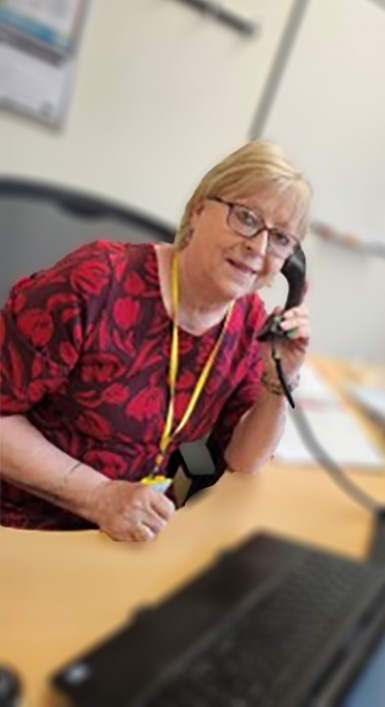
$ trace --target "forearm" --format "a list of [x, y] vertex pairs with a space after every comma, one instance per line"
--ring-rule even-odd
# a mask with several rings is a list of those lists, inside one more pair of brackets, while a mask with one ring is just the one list
[[87, 519], [92, 521], [92, 496], [97, 487], [106, 482], [106, 478], [90, 467], [84, 464], [74, 469], [77, 460], [66, 454], [51, 443], [23, 416], [15, 415], [1, 418], [1, 474], [4, 479], [38, 496]]
[[256, 472], [272, 458], [283, 432], [286, 414], [286, 401], [284, 396], [273, 394], [263, 387], [256, 402], [239, 422], [235, 428], [230, 442], [225, 452], [225, 461], [229, 470], [250, 473]]

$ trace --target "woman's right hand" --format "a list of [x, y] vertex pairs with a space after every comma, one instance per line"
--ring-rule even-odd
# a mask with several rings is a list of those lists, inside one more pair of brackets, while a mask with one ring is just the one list
[[138, 482], [132, 482], [117, 480], [105, 480], [107, 481], [96, 488], [92, 496], [92, 521], [96, 523], [102, 531], [114, 540], [119, 541], [146, 542], [154, 540], [159, 532], [163, 529], [173, 514], [175, 507], [171, 500], [162, 493]]

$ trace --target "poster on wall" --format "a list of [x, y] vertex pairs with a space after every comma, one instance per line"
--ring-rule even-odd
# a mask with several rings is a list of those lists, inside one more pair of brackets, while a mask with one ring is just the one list
[[62, 125], [68, 106], [74, 76], [81, 35], [90, 0], [0, 0], [0, 108], [23, 113], [52, 126]]

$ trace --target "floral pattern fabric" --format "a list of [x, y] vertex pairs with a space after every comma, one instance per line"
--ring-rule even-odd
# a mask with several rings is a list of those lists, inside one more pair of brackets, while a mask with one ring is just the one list
[[[153, 244], [133, 244], [98, 241], [81, 247], [50, 268], [25, 278], [14, 286], [1, 313], [1, 415], [23, 414], [53, 444], [77, 460], [81, 460], [109, 478], [136, 481], [151, 472], [163, 429], [168, 403], [168, 372], [172, 325], [161, 296], [157, 258]], [[265, 309], [257, 294], [237, 300], [212, 371], [191, 418], [170, 446], [164, 464], [166, 471], [169, 455], [183, 442], [196, 440], [210, 433], [213, 445], [223, 452], [239, 419], [257, 398], [262, 367], [256, 333], [265, 319]], [[1, 486], [1, 524], [15, 527], [47, 529], [90, 528], [89, 522], [3, 480]], [[175, 423], [181, 419], [207, 357], [221, 330], [220, 323], [198, 338], [180, 329], [179, 341], [180, 351], [175, 403]]]

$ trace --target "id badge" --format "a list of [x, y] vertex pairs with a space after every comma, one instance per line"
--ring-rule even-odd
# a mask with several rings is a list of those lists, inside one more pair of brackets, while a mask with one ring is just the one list
[[145, 477], [141, 479], [141, 483], [147, 486], [151, 486], [154, 489], [162, 493], [166, 492], [170, 486], [173, 480], [174, 479], [166, 477], [163, 475], [157, 475]]

